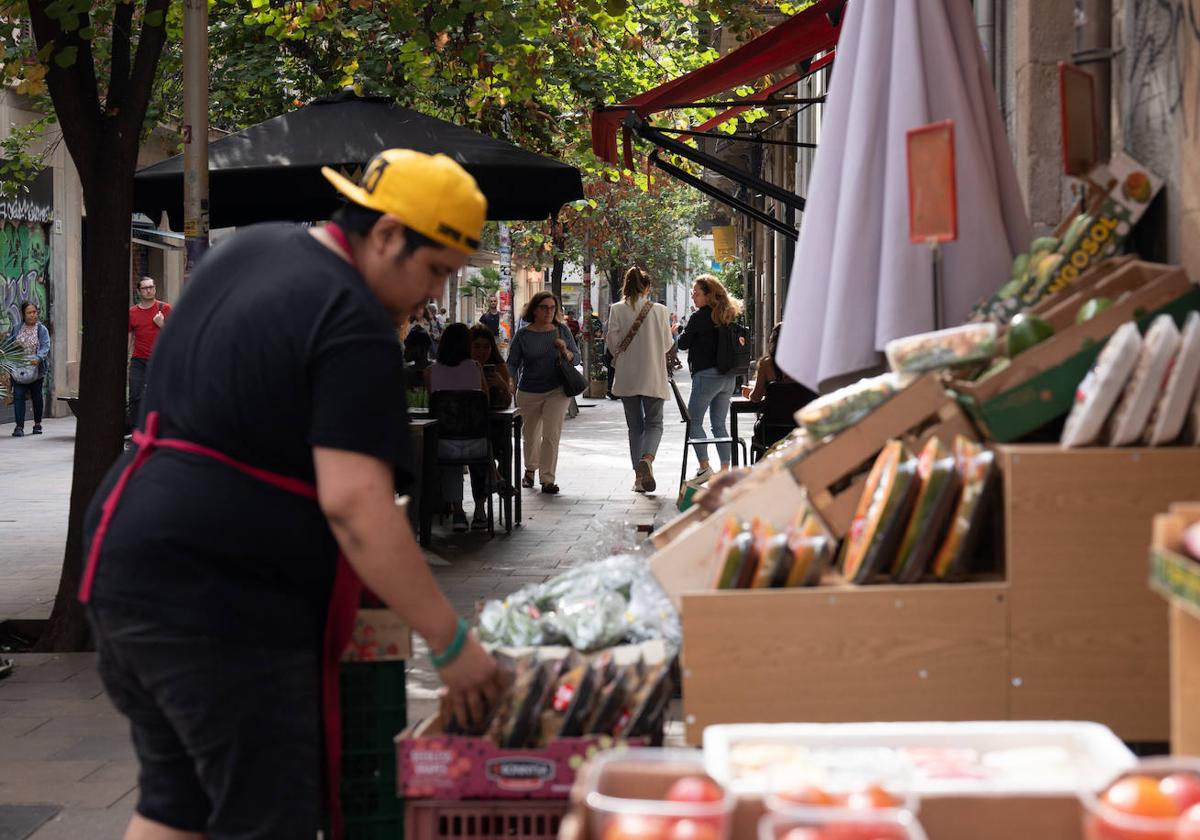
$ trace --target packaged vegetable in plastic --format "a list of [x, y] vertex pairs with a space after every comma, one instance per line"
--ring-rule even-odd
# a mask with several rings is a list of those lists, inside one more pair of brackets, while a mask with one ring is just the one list
[[960, 435], [955, 442], [955, 461], [961, 484], [961, 489], [950, 527], [932, 564], [933, 575], [940, 580], [957, 580], [965, 575], [967, 561], [978, 539], [990, 495], [994, 486], [995, 461], [993, 452]]
[[613, 665], [611, 680], [601, 688], [592, 714], [584, 726], [584, 734], [594, 734], [611, 735], [620, 721], [622, 712], [642, 678], [643, 666], [640, 661], [630, 665]]
[[663, 639], [677, 648], [681, 634], [677, 613], [651, 573], [645, 557], [626, 554], [576, 567], [544, 583], [527, 586], [502, 601], [489, 602], [481, 612], [478, 630], [481, 640], [492, 645], [527, 646], [562, 644], [582, 651], [598, 650], [621, 643]]
[[1089, 445], [1097, 439], [1109, 414], [1116, 403], [1138, 359], [1142, 343], [1136, 324], [1129, 321], [1117, 329], [1101, 351], [1096, 361], [1077, 389], [1075, 402], [1065, 424], [1061, 445], [1065, 448]]
[[1162, 391], [1169, 365], [1179, 348], [1180, 334], [1171, 316], [1163, 314], [1155, 318], [1146, 333], [1135, 369], [1125, 389], [1124, 394], [1114, 413], [1109, 441], [1112, 446], [1124, 446], [1138, 441], [1145, 430], [1149, 416]]
[[958, 495], [959, 483], [954, 456], [937, 437], [933, 437], [925, 445], [918, 459], [917, 468], [919, 488], [913, 511], [891, 569], [892, 577], [899, 583], [915, 583], [923, 575], [935, 550], [940, 543]]
[[536, 745], [544, 745], [561, 736], [568, 712], [578, 695], [586, 695], [595, 689], [589, 681], [592, 672], [587, 661], [577, 653], [571, 652], [566, 658], [557, 678], [551, 689], [548, 701], [540, 716], [539, 732]]
[[980, 323], [961, 326], [892, 340], [885, 346], [885, 353], [892, 371], [898, 374], [914, 374], [966, 364], [989, 361], [996, 353], [997, 326], [993, 323]]
[[756, 575], [751, 587], [759, 589], [782, 586], [792, 568], [794, 557], [790, 547], [787, 533], [774, 533], [767, 542], [760, 553]]
[[717, 541], [716, 551], [719, 559], [718, 573], [714, 586], [718, 590], [735, 589], [740, 579], [742, 569], [752, 548], [753, 541], [745, 523], [735, 517], [729, 517], [723, 526]]
[[817, 399], [800, 409], [795, 415], [797, 422], [818, 439], [838, 432], [857, 422], [893, 395], [897, 389], [894, 374], [886, 374], [861, 380]]
[[890, 560], [907, 520], [916, 484], [915, 461], [900, 442], [892, 440], [888, 442], [876, 460], [869, 475], [854, 518], [843, 546], [841, 565], [844, 576], [853, 583], [866, 583], [873, 579], [884, 563]]
[[631, 738], [649, 734], [655, 722], [661, 718], [669, 699], [669, 679], [672, 662], [668, 661], [645, 667], [641, 683], [631, 695], [626, 709], [619, 719], [613, 734], [623, 738]]
[[776, 586], [796, 587], [817, 585], [836, 554], [836, 540], [807, 501], [799, 510], [787, 533], [789, 545], [793, 558], [790, 570], [781, 583], [772, 582]]
[[1196, 390], [1197, 378], [1200, 374], [1200, 313], [1192, 311], [1186, 319], [1179, 348], [1169, 369], [1166, 385], [1146, 429], [1143, 441], [1152, 446], [1168, 444], [1176, 440], [1180, 435]]
[[753, 542], [753, 548], [749, 562], [744, 563], [739, 575], [738, 588], [743, 589], [753, 588], [758, 577], [762, 559], [768, 547], [768, 543], [777, 532], [772, 523], [760, 517], [754, 516], [749, 527]]

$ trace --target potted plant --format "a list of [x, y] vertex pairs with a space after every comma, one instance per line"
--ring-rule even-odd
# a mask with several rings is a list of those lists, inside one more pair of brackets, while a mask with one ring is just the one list
[[586, 316], [584, 324], [583, 339], [587, 346], [588, 373], [589, 385], [587, 397], [597, 399], [602, 399], [606, 396], [608, 386], [607, 377], [607, 369], [604, 362], [604, 353], [605, 347], [602, 320], [592, 311]]
[[14, 342], [0, 342], [0, 403], [6, 404], [12, 400], [12, 386], [10, 373], [25, 362], [25, 350]]

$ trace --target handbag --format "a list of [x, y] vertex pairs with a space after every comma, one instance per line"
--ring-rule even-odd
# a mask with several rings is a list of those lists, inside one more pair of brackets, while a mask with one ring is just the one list
[[[583, 393], [588, 386], [587, 380], [580, 369], [575, 366], [561, 355], [556, 353], [556, 362], [562, 384], [562, 390], [567, 397], [574, 397]], [[559, 325], [560, 335], [563, 328]]]
[[16, 384], [27, 385], [31, 384], [39, 378], [40, 374], [40, 366], [36, 360], [19, 366], [12, 369], [11, 374], [12, 379]]

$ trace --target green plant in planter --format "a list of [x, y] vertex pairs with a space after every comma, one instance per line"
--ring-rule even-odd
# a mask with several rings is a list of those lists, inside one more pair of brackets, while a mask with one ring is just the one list
[[0, 400], [6, 400], [10, 395], [10, 373], [24, 363], [26, 355], [24, 348], [13, 342], [6, 342], [0, 345]]

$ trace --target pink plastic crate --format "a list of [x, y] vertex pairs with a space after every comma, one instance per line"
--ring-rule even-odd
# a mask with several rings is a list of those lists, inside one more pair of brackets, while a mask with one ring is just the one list
[[561, 800], [434, 801], [428, 800], [416, 800], [406, 803], [405, 828], [406, 840], [556, 840], [560, 824], [570, 804]]

